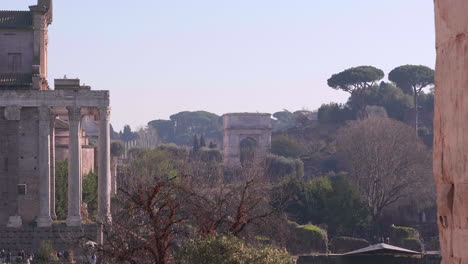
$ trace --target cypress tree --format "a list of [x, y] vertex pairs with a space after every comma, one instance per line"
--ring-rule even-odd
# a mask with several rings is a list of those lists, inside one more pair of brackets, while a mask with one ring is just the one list
[[194, 136], [193, 147], [193, 152], [198, 152], [198, 151], [200, 148], [200, 143], [197, 135]]
[[206, 147], [206, 143], [203, 135], [201, 135], [200, 140], [200, 147]]

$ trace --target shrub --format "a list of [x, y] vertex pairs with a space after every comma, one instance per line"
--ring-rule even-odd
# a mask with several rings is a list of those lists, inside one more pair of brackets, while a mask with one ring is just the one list
[[47, 263], [51, 261], [55, 261], [58, 260], [58, 259], [54, 253], [55, 253], [53, 246], [51, 241], [43, 240], [39, 242], [40, 243], [38, 251], [35, 257], [35, 260], [39, 262]]
[[397, 246], [409, 249], [415, 251], [420, 252], [424, 251], [424, 247], [420, 239], [420, 234], [415, 228], [396, 226], [392, 226], [390, 232], [390, 243]]
[[330, 245], [331, 252], [336, 253], [344, 253], [363, 248], [369, 246], [370, 244], [367, 240], [358, 238], [339, 236], [341, 237], [336, 237], [331, 240]]
[[289, 225], [290, 231], [290, 235], [287, 244], [288, 250], [291, 254], [296, 255], [303, 254], [320, 253], [324, 253], [328, 252], [328, 241], [327, 232], [319, 227], [311, 224], [303, 225], [298, 225], [297, 223], [289, 221]]
[[238, 238], [230, 236], [225, 236], [213, 235], [205, 238], [201, 237], [190, 239], [179, 251], [176, 256], [176, 263], [181, 264], [213, 264], [211, 263], [221, 264], [293, 264], [292, 258], [283, 250], [274, 248], [270, 246], [266, 246], [259, 248], [255, 248], [247, 244]]
[[271, 152], [276, 155], [291, 158], [299, 158], [301, 155], [303, 151], [300, 145], [294, 140], [284, 135], [279, 135], [281, 136], [276, 136], [272, 138], [271, 147]]
[[299, 159], [295, 159], [287, 158], [270, 154], [266, 158], [266, 170], [267, 174], [270, 178], [270, 179], [274, 181], [282, 179], [286, 177], [298, 178], [302, 178], [304, 175], [304, 166], [303, 162]]

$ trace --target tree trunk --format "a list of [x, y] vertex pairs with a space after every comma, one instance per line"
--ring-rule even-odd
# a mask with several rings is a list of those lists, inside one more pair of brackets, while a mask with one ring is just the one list
[[416, 135], [418, 135], [418, 126], [419, 118], [418, 99], [419, 93], [418, 93], [416, 88], [413, 88], [414, 101], [415, 117], [415, 127]]
[[435, 0], [435, 16], [437, 57], [435, 83], [434, 150], [434, 175], [436, 182], [438, 194], [438, 221], [440, 237], [441, 251], [443, 258], [442, 264], [457, 263], [468, 263], [468, 168], [467, 164], [468, 160], [468, 58], [468, 0]]

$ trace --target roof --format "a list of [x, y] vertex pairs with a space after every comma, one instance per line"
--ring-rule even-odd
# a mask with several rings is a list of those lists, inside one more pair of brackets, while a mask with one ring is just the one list
[[0, 11], [0, 29], [2, 28], [13, 29], [22, 28], [20, 29], [28, 28], [32, 28], [33, 23], [31, 11]]
[[361, 255], [380, 254], [407, 254], [405, 255], [412, 254], [421, 254], [418, 252], [414, 251], [394, 246], [383, 243], [378, 244], [374, 245], [371, 246], [356, 250], [343, 254], [344, 255]]
[[4, 74], [0, 73], [0, 90], [13, 89], [31, 89], [32, 85], [32, 74], [22, 74], [8, 73]]

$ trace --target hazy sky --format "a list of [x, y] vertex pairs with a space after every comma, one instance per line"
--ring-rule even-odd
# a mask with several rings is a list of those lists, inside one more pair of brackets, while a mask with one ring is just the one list
[[[353, 66], [372, 65], [381, 68], [386, 74], [395, 67], [405, 64], [423, 64], [434, 68], [435, 61], [433, 9], [433, 0], [183, 0], [77, 0], [54, 0], [54, 23], [50, 26], [49, 65], [49, 82], [66, 74], [69, 78], [77, 77], [94, 89], [111, 90], [112, 122], [117, 130], [127, 123], [135, 128], [155, 119], [166, 119], [172, 114], [182, 111], [204, 110], [220, 114], [230, 112], [274, 112], [282, 110], [317, 109], [322, 103], [346, 101], [348, 94], [328, 88], [326, 81], [332, 74]], [[1, 0], [0, 10], [26, 9], [36, 0]]]

